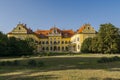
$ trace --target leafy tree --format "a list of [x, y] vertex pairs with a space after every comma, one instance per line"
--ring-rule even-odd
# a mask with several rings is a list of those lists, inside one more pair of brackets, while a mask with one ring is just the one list
[[92, 37], [91, 45], [91, 49], [93, 53], [99, 53], [98, 50], [98, 45], [99, 45], [98, 41], [98, 37], [97, 36], [93, 38]]
[[2, 55], [9, 52], [5, 49], [7, 49], [6, 45], [7, 47], [7, 42], [8, 40], [6, 35], [1, 32], [0, 33], [0, 54]]
[[30, 44], [29, 45], [27, 41], [14, 38], [15, 37], [7, 38], [6, 34], [5, 36], [1, 31], [0, 33], [0, 56], [16, 56], [29, 55], [33, 54], [33, 50], [34, 50], [32, 46]]
[[83, 42], [81, 48], [81, 52], [86, 53], [90, 53], [91, 51], [91, 46], [92, 38], [86, 38]]
[[113, 25], [110, 23], [108, 24], [101, 24], [100, 27], [98, 34], [98, 43], [99, 43], [98, 47], [98, 51], [104, 53], [115, 53], [119, 52], [119, 44], [118, 44], [120, 41], [120, 36], [118, 32], [118, 28], [117, 28]]
[[102, 24], [101, 23], [100, 28], [97, 35], [95, 35], [97, 36], [91, 39], [89, 38], [85, 39], [81, 47], [81, 52], [86, 52], [101, 53], [119, 53], [120, 51], [120, 36], [119, 29], [110, 23], [106, 24]]
[[31, 38], [26, 38], [25, 40], [29, 46], [30, 47], [32, 47], [35, 53], [37, 52], [38, 42]]

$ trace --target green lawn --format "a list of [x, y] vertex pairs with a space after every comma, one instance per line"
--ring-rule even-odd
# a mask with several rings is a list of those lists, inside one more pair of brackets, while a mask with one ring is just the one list
[[35, 59], [37, 61], [42, 61], [46, 64], [42, 67], [38, 67], [22, 66], [0, 66], [0, 80], [120, 80], [120, 62], [101, 63], [97, 63], [97, 61], [100, 57], [104, 57], [119, 56], [120, 58], [120, 55], [110, 55], [92, 54], [82, 54], [80, 55], [69, 55], [59, 56], [39, 57], [21, 58], [0, 58], [0, 61], [11, 61], [18, 60], [22, 63], [20, 64], [27, 64], [27, 61], [30, 59]]

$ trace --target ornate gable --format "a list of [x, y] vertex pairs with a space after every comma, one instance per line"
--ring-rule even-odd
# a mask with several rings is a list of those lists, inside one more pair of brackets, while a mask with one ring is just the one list
[[77, 30], [76, 33], [96, 33], [96, 32], [93, 27], [89, 24], [85, 24]]
[[27, 24], [18, 24], [10, 33], [14, 34], [21, 33], [19, 34], [24, 34], [33, 33], [32, 30], [27, 28], [26, 25]]

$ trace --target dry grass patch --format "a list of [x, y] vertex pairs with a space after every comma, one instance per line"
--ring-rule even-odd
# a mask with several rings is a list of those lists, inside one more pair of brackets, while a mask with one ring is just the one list
[[97, 60], [101, 57], [105, 57], [120, 56], [118, 55], [111, 55], [93, 54], [83, 54], [81, 55], [71, 55], [59, 56], [43, 57], [39, 57], [21, 58], [12, 58], [0, 59], [0, 61], [4, 61], [8, 60], [12, 61], [13, 60], [18, 60], [22, 62], [20, 63], [26, 64], [28, 60], [33, 59], [37, 61], [43, 61], [45, 64], [46, 65], [42, 67], [38, 67], [20, 66], [0, 66], [0, 80], [120, 80], [120, 63], [119, 61], [115, 62], [105, 63], [97, 63]]

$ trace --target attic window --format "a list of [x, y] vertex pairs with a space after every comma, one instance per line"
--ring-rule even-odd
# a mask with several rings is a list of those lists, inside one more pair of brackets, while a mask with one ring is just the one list
[[19, 26], [19, 31], [21, 29]]
[[88, 29], [90, 29], [89, 26]]

